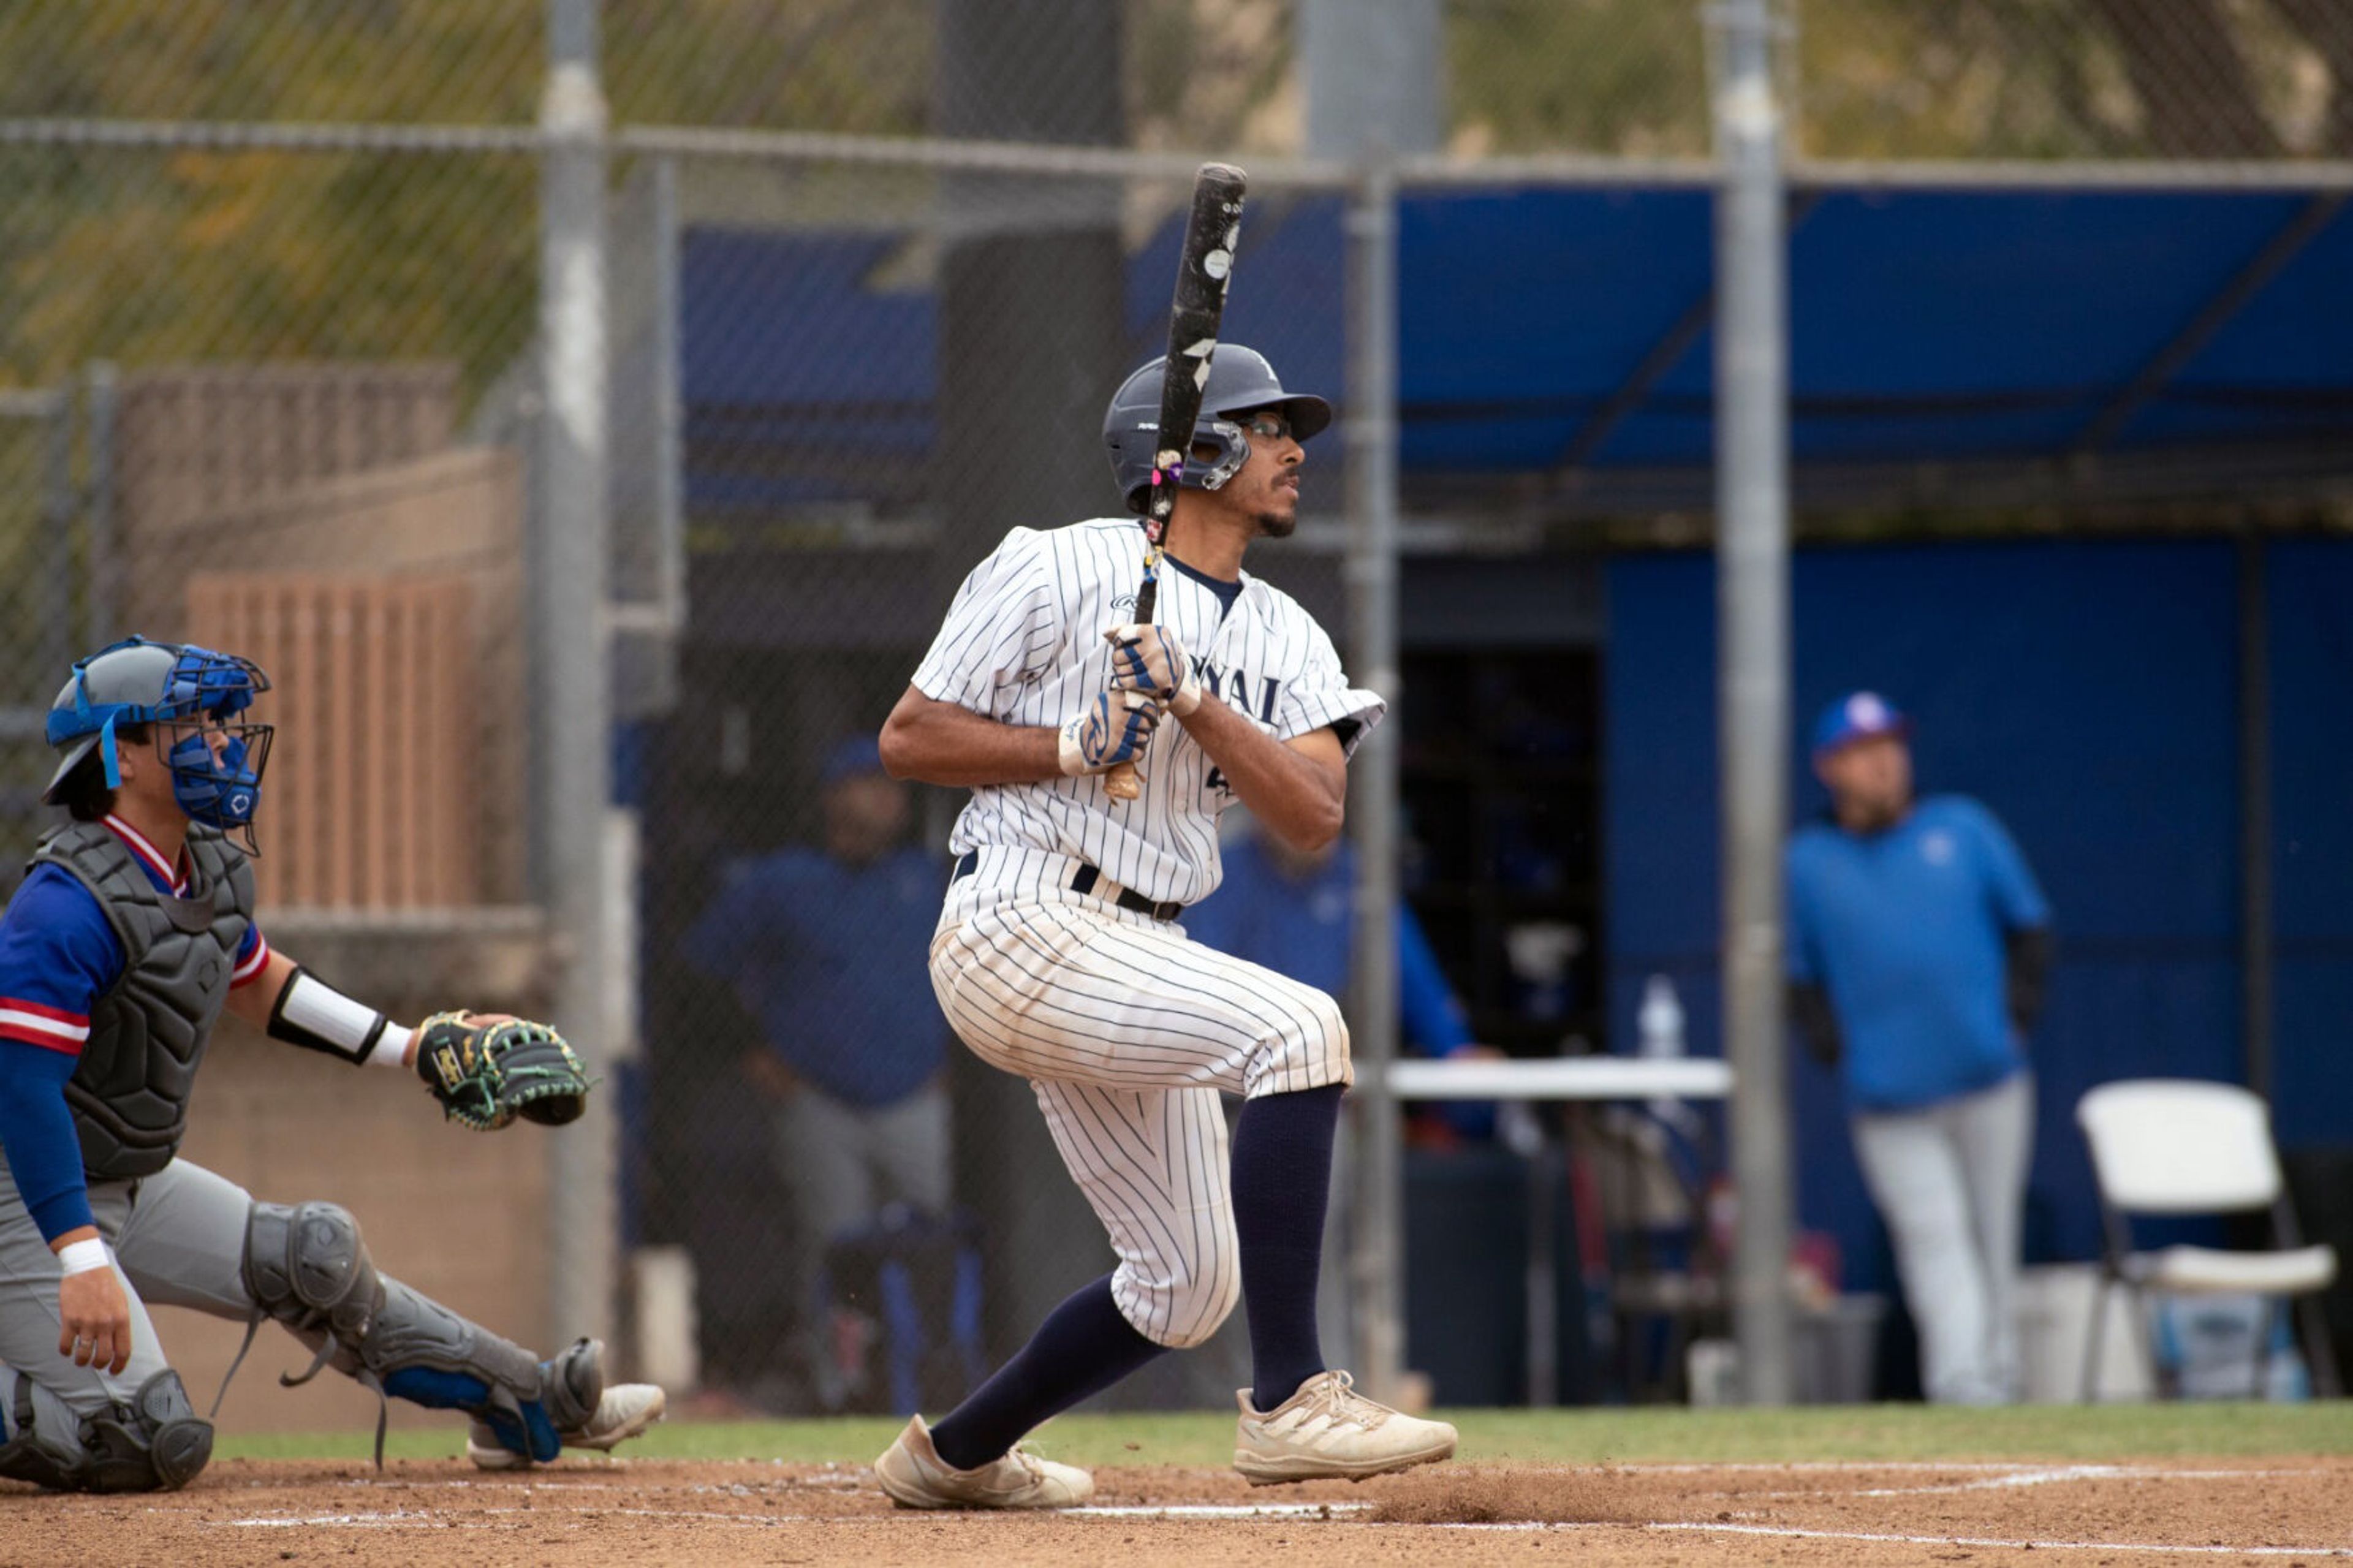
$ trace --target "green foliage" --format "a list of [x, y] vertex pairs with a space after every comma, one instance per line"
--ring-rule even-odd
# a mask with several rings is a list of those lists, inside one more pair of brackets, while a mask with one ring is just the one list
[[1449, 83], [1457, 149], [1472, 153], [1567, 150], [1648, 156], [1705, 154], [1710, 138], [1702, 25], [1697, 6], [1651, 0], [1454, 0], [1448, 16]]
[[[519, 353], [534, 330], [537, 168], [528, 156], [19, 147], [0, 150], [0, 174], [13, 198], [0, 223], [0, 377], [20, 384], [51, 384], [94, 358], [141, 365], [270, 360], [456, 360], [477, 390]], [[82, 0], [74, 5], [0, 6], [0, 116], [302, 122], [527, 124], [534, 119], [543, 72], [543, 6], [502, 0], [305, 0], [256, 6], [238, 0]], [[606, 0], [603, 39], [608, 91], [617, 120], [902, 133], [922, 130], [930, 78], [929, 0], [797, 0], [785, 5], [727, 0]]]
[[[1785, 80], [1797, 150], [1831, 158], [2240, 157], [2353, 151], [2353, 8], [2327, 0], [1774, 0], [1792, 41]], [[1451, 0], [1448, 12], [1455, 143], [1461, 152], [1577, 151], [1620, 154], [1705, 153], [1710, 142], [1704, 5], [1648, 0]]]

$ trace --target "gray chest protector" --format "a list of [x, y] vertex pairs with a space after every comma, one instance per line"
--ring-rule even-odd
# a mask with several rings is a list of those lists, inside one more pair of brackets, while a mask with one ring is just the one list
[[244, 856], [214, 829], [193, 825], [188, 832], [189, 891], [185, 899], [158, 890], [115, 832], [102, 824], [74, 823], [44, 840], [32, 864], [57, 864], [95, 895], [124, 952], [124, 969], [114, 985], [95, 1002], [78, 1069], [66, 1087], [89, 1180], [115, 1182], [153, 1175], [171, 1161], [185, 1134], [188, 1102], [208, 1037], [227, 998], [237, 950], [251, 924], [254, 899], [251, 870]]

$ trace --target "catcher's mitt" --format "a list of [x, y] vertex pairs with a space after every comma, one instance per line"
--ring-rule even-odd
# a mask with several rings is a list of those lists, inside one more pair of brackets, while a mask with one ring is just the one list
[[435, 1014], [418, 1025], [417, 1070], [449, 1118], [485, 1132], [503, 1128], [518, 1115], [543, 1124], [559, 1126], [581, 1116], [593, 1081], [571, 1047], [552, 1027], [524, 1019], [458, 1011]]

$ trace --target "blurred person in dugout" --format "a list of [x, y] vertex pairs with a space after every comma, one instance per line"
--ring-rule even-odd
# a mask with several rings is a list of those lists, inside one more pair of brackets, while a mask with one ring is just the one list
[[2014, 1303], [2035, 1107], [2024, 1042], [2039, 1010], [2051, 959], [2050, 910], [2016, 844], [1987, 807], [1963, 795], [1914, 796], [1909, 721], [1876, 694], [1862, 690], [1825, 710], [1812, 732], [1812, 765], [1831, 796], [1829, 817], [1799, 828], [1786, 852], [1790, 933], [1788, 960], [1792, 1011], [1816, 1057], [1841, 1073], [1860, 1168], [1891, 1236], [1904, 1294], [1919, 1331], [1924, 1390], [1934, 1403], [1995, 1404], [2019, 1397], [2020, 1370]]
[[883, 1224], [901, 1206], [921, 1216], [944, 1215], [949, 1205], [950, 1109], [944, 1084], [946, 1032], [929, 988], [904, 983], [924, 964], [938, 907], [938, 870], [907, 838], [913, 811], [907, 787], [884, 774], [874, 738], [845, 738], [828, 753], [821, 773], [824, 842], [742, 859], [686, 937], [685, 954], [695, 969], [730, 987], [760, 1030], [763, 1043], [744, 1052], [743, 1072], [772, 1113], [774, 1159], [792, 1202], [791, 1299], [807, 1313], [794, 1346], [820, 1403], [837, 1407], [851, 1395], [863, 1354], [835, 1310], [825, 1276], [828, 1248], [847, 1235]]
[[[1217, 892], [1185, 912], [1186, 934], [1205, 945], [1254, 963], [1334, 996], [1347, 997], [1353, 960], [1356, 873], [1353, 848], [1344, 838], [1317, 852], [1296, 851], [1269, 834], [1251, 831], [1229, 836], [1221, 849], [1223, 876]], [[1416, 917], [1401, 898], [1395, 913], [1399, 994], [1398, 1031], [1404, 1047], [1425, 1057], [1458, 1059], [1498, 1058], [1501, 1052], [1472, 1041], [1464, 1006], [1454, 994]], [[1409, 1138], [1419, 1145], [1444, 1147], [1494, 1136], [1497, 1107], [1491, 1101], [1447, 1101], [1415, 1112], [1409, 1124]]]

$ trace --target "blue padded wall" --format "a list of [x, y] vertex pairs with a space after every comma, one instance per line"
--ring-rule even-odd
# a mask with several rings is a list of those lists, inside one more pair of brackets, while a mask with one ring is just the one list
[[2297, 540], [2270, 545], [2266, 570], [2271, 704], [2274, 945], [2274, 1127], [2283, 1147], [2353, 1142], [2353, 544], [2335, 540]]
[[[2098, 1217], [2072, 1104], [2088, 1086], [2121, 1075], [2241, 1078], [2236, 554], [2230, 543], [2202, 541], [1938, 544], [1801, 551], [1793, 567], [1794, 691], [1799, 730], [1836, 693], [1870, 685], [1915, 715], [1920, 787], [1978, 795], [2010, 826], [2054, 904], [2061, 953], [2047, 1015], [2032, 1046], [2042, 1100], [2027, 1238], [2030, 1259], [2095, 1256]], [[1628, 1043], [1643, 975], [1672, 973], [1686, 999], [1695, 1050], [1720, 1052], [1715, 950], [1719, 917], [1713, 558], [1701, 553], [1620, 558], [1609, 570], [1606, 868], [1612, 1040]], [[2306, 837], [2281, 853], [2281, 1131], [2285, 1142], [2353, 1138], [2353, 1113], [2335, 1053], [2316, 1048], [2353, 1002], [2352, 767], [2344, 722], [2353, 682], [2353, 551], [2333, 541], [2278, 548], [2273, 579], [2278, 819]], [[1833, 1077], [1793, 1050], [1800, 1223], [1839, 1237], [1851, 1289], [1890, 1285], [1884, 1240], [1859, 1182]], [[1820, 812], [1826, 802], [1793, 736], [1793, 809]]]

